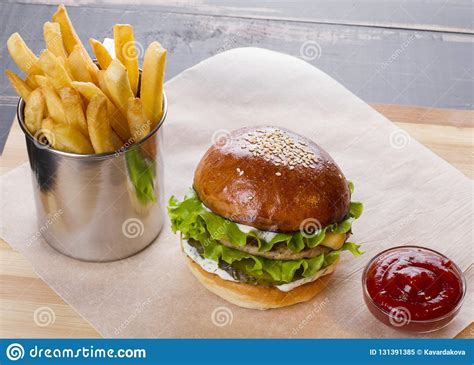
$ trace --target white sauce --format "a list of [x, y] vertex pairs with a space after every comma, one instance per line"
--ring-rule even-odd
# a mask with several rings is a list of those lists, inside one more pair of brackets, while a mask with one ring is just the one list
[[250, 232], [254, 232], [259, 238], [267, 242], [270, 242], [277, 234], [276, 232], [264, 231], [259, 230], [251, 226], [250, 226], [237, 223], [236, 224], [241, 232], [248, 234]]
[[307, 283], [312, 282], [325, 275], [332, 273], [337, 265], [333, 264], [317, 272], [314, 276], [297, 280], [289, 283], [276, 286], [280, 291], [287, 292], [299, 286], [303, 285]]
[[252, 231], [256, 231], [256, 229], [255, 228], [250, 226], [237, 223], [236, 224], [240, 231], [247, 234]]
[[[207, 272], [214, 274], [225, 280], [236, 282], [236, 281], [230, 274], [218, 267], [217, 262], [209, 259], [203, 258], [199, 253], [196, 248], [192, 246], [185, 240], [183, 240], [183, 249], [186, 254], [203, 269]], [[314, 276], [307, 278], [300, 279], [289, 283], [276, 286], [275, 287], [281, 291], [287, 292], [295, 288], [310, 282], [312, 282], [325, 275], [333, 272], [335, 268], [335, 263], [317, 272]]]
[[203, 269], [208, 272], [217, 275], [221, 278], [225, 280], [232, 281], [236, 281], [230, 274], [218, 267], [218, 265], [215, 261], [202, 257], [199, 253], [196, 248], [192, 246], [185, 240], [183, 240], [183, 249], [186, 254]]
[[[253, 232], [261, 239], [266, 242], [270, 242], [278, 233], [269, 231], [263, 231], [259, 230], [254, 227], [242, 224], [236, 223], [235, 223], [241, 232], [248, 234], [249, 232]], [[205, 210], [214, 214], [212, 211], [203, 204], [202, 204]]]
[[104, 38], [103, 43], [104, 46], [113, 59], [117, 58], [116, 57], [115, 52], [115, 44], [114, 39], [108, 38]]

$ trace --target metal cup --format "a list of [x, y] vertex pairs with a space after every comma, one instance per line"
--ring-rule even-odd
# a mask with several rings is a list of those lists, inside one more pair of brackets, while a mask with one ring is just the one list
[[163, 172], [162, 148], [163, 144], [162, 125], [167, 115], [167, 99], [163, 95], [163, 115], [161, 120], [148, 136], [139, 142], [110, 153], [81, 155], [56, 150], [38, 141], [27, 129], [24, 123], [24, 112], [25, 102], [20, 98], [17, 109], [17, 118], [25, 136], [32, 176], [39, 231], [48, 243], [63, 254], [80, 260], [101, 262], [117, 260], [133, 255], [148, 246], [158, 235], [164, 223]]

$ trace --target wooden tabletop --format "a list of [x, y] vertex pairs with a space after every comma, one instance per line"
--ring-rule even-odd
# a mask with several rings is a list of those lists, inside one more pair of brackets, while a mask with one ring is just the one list
[[[101, 337], [98, 332], [70, 306], [66, 303], [41, 279], [35, 273], [28, 261], [20, 253], [13, 251], [6, 242], [0, 239], [0, 337], [62, 337], [66, 338]], [[472, 179], [474, 178], [474, 163], [472, 157], [474, 122], [474, 111], [412, 107], [383, 104], [373, 104], [372, 106], [409, 133], [413, 137]], [[0, 174], [4, 174], [27, 161], [26, 149], [23, 135], [18, 125], [14, 124], [9, 136], [0, 165]], [[42, 307], [49, 307], [54, 311], [55, 319], [50, 325], [43, 327], [36, 325], [34, 319], [34, 312]], [[474, 324], [472, 323], [456, 336], [460, 338], [474, 338]]]

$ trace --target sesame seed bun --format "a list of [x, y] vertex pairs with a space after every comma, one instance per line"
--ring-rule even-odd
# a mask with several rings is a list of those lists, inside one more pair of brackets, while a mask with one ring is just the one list
[[339, 168], [329, 154], [311, 140], [282, 128], [270, 127], [257, 128], [244, 128], [233, 131], [224, 143], [217, 143], [210, 147], [201, 160], [194, 174], [194, 188], [200, 199], [208, 208], [216, 214], [236, 222], [254, 227], [261, 230], [283, 232], [298, 231], [309, 219], [320, 228], [343, 220], [349, 210], [350, 194], [347, 181]]

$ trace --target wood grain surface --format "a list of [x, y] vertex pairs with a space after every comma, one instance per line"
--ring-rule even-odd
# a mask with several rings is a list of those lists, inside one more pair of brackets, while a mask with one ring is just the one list
[[[20, 254], [12, 250], [9, 245], [0, 239], [0, 337], [101, 337], [98, 332], [70, 306], [66, 303], [45, 283], [37, 276], [28, 261]], [[407, 107], [383, 104], [373, 104], [374, 108], [386, 116], [431, 150], [453, 165], [470, 178], [474, 179], [474, 163], [472, 157], [474, 112], [468, 111], [414, 107]], [[0, 165], [0, 174], [4, 174], [27, 161], [26, 149], [23, 135], [18, 125], [14, 124], [7, 142]], [[43, 306], [53, 309], [55, 316], [54, 323], [44, 327], [37, 326], [34, 320], [34, 312]], [[474, 337], [474, 324], [472, 323], [455, 337], [470, 338]]]

